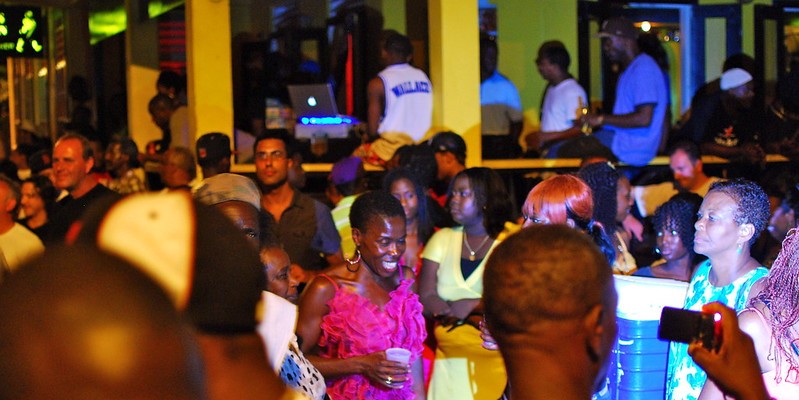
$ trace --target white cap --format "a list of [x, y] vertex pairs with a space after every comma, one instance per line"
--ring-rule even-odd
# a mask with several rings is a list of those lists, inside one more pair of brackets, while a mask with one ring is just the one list
[[721, 77], [720, 84], [720, 88], [723, 90], [727, 90], [735, 88], [745, 84], [749, 82], [753, 79], [751, 75], [746, 71], [740, 68], [733, 68], [724, 72]]

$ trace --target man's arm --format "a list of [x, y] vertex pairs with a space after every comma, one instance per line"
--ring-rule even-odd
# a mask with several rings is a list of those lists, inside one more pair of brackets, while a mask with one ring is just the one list
[[324, 255], [326, 260], [330, 266], [341, 264], [344, 260], [341, 248], [341, 238], [336, 227], [329, 209], [324, 205], [318, 202], [315, 202], [316, 211], [317, 227], [316, 237], [314, 239], [315, 249]]
[[714, 383], [724, 393], [738, 400], [766, 400], [770, 398], [763, 382], [760, 366], [752, 338], [740, 329], [735, 311], [718, 302], [703, 305], [703, 312], [721, 314], [721, 347], [717, 350], [706, 350], [699, 341], [690, 344], [688, 352], [695, 362], [707, 372], [709, 381]]
[[622, 114], [617, 115], [613, 114], [589, 114], [587, 117], [591, 126], [610, 125], [623, 128], [630, 128], [645, 127], [651, 124], [654, 111], [654, 104], [644, 104], [636, 106], [634, 113]]
[[369, 138], [374, 139], [378, 137], [378, 127], [385, 108], [385, 90], [382, 78], [376, 77], [369, 81], [367, 93], [368, 95], [368, 118], [367, 125]]
[[551, 142], [558, 141], [575, 137], [579, 136], [582, 133], [580, 127], [574, 126], [566, 130], [560, 131], [543, 132], [538, 132], [537, 136], [539, 143], [539, 148]]
[[760, 164], [765, 158], [765, 151], [756, 143], [745, 143], [737, 147], [727, 147], [711, 142], [706, 142], [701, 144], [701, 150], [704, 155], [714, 155], [734, 161], [738, 161], [753, 164]]

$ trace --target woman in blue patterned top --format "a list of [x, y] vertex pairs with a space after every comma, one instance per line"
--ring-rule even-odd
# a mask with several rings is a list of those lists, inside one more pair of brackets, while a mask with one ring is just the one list
[[[706, 255], [708, 259], [697, 267], [688, 287], [684, 308], [701, 311], [703, 305], [716, 300], [738, 311], [742, 310], [746, 305], [749, 293], [754, 283], [766, 275], [768, 271], [750, 255], [750, 247], [767, 224], [769, 216], [769, 203], [767, 195], [757, 184], [741, 179], [714, 183], [705, 197], [699, 210], [695, 226], [694, 249], [696, 253]], [[694, 363], [687, 353], [688, 344], [672, 342], [670, 346], [666, 392], [666, 399], [697, 400], [707, 378], [705, 372]]]

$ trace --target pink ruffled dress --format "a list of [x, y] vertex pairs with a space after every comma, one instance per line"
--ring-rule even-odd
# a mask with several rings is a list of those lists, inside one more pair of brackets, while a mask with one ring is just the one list
[[[412, 280], [405, 280], [393, 291], [389, 293], [390, 299], [382, 309], [366, 298], [340, 285], [331, 279], [337, 290], [334, 296], [328, 303], [330, 312], [322, 318], [321, 326], [322, 334], [319, 340], [321, 351], [320, 356], [327, 358], [349, 358], [397, 347], [408, 349], [411, 353], [410, 363], [413, 364], [421, 355], [426, 334], [424, 319], [422, 315], [422, 306], [417, 295], [411, 290]], [[327, 393], [333, 399], [413, 399], [412, 379], [408, 380], [402, 388], [390, 389], [375, 383], [365, 376], [358, 374], [329, 380]]]

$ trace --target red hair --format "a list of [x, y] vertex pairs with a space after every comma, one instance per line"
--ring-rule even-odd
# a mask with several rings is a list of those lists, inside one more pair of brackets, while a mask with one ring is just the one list
[[552, 224], [564, 224], [570, 218], [581, 228], [592, 220], [593, 210], [593, 201], [591, 189], [587, 184], [575, 176], [571, 175], [556, 175], [541, 182], [530, 191], [525, 202], [522, 207], [522, 212], [526, 215], [532, 216], [536, 213], [549, 219]]

